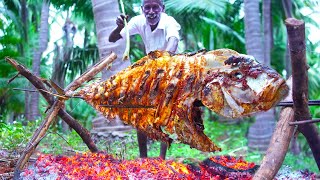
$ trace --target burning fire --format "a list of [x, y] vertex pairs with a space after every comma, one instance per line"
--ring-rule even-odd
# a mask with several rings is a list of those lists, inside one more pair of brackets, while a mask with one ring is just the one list
[[216, 180], [229, 178], [244, 179], [251, 179], [254, 171], [249, 171], [257, 167], [252, 163], [245, 162], [242, 158], [237, 159], [237, 158], [227, 156], [211, 157], [198, 165], [188, 165], [176, 162], [172, 160], [163, 160], [159, 158], [150, 158], [131, 160], [120, 160], [116, 159], [110, 155], [103, 153], [85, 153], [83, 154], [77, 154], [72, 157], [47, 155], [43, 154], [39, 156], [33, 167], [30, 167], [20, 174], [23, 179], [37, 179], [44, 177], [51, 179], [65, 180], [66, 179], [90, 179], [94, 180], [105, 179], [181, 179], [211, 179]]
[[256, 165], [253, 163], [248, 162], [244, 161], [242, 157], [238, 158], [238, 159], [234, 157], [228, 156], [215, 156], [217, 157], [213, 157], [209, 158], [210, 160], [214, 162], [222, 165], [222, 166], [231, 168], [237, 170], [246, 170], [250, 169], [255, 168]]

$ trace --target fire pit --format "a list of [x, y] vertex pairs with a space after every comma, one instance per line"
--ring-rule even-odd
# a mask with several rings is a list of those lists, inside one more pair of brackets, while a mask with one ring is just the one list
[[119, 160], [106, 153], [101, 152], [99, 153], [91, 153], [77, 154], [71, 157], [58, 155], [57, 156], [41, 154], [33, 165], [23, 171], [21, 174], [22, 179], [72, 179], [218, 179], [251, 179], [257, 167], [254, 163], [248, 163], [241, 158], [237, 158], [229, 156], [221, 156], [209, 158], [198, 164], [185, 164], [173, 161], [174, 160], [165, 160], [158, 158], [150, 158], [131, 160]]

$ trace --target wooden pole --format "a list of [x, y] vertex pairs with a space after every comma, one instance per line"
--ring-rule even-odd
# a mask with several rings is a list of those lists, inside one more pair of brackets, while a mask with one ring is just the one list
[[[293, 105], [294, 113], [294, 117], [296, 121], [311, 119], [311, 116], [308, 105], [308, 80], [306, 56], [305, 33], [305, 25], [303, 21], [292, 18], [288, 18], [285, 22], [287, 29], [288, 38], [289, 44], [289, 49], [291, 57], [292, 70], [293, 84], [293, 97], [294, 107]], [[298, 130], [304, 135], [309, 145], [319, 169], [320, 171], [320, 137], [317, 128], [314, 124], [302, 124], [298, 126]]]
[[50, 126], [50, 125], [55, 118], [59, 110], [64, 106], [64, 102], [62, 101], [56, 100], [58, 101], [55, 101], [48, 114], [46, 118], [37, 129], [34, 134], [32, 138], [29, 142], [24, 150], [21, 154], [16, 165], [15, 170], [16, 171], [20, 172], [23, 168], [27, 162], [37, 146], [45, 135], [46, 132]]
[[294, 127], [289, 125], [289, 122], [292, 122], [294, 119], [294, 113], [292, 108], [290, 107], [286, 107], [288, 108], [283, 109], [280, 114], [279, 121], [277, 124], [269, 145], [267, 152], [266, 150], [266, 154], [264, 157], [258, 170], [255, 174], [253, 179], [256, 180], [266, 180], [273, 179], [279, 170], [282, 164], [286, 154], [294, 131]]

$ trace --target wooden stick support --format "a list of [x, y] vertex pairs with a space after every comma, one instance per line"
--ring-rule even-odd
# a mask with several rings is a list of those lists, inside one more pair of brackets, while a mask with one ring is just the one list
[[112, 52], [109, 56], [105, 58], [96, 64], [84, 73], [78, 78], [71, 83], [65, 88], [65, 91], [68, 95], [68, 92], [71, 92], [77, 89], [78, 88], [85, 82], [92, 79], [94, 76], [100, 72], [109, 65], [117, 58], [116, 54]]
[[[58, 100], [54, 100], [54, 97], [47, 91], [45, 86], [40, 78], [34, 75], [27, 69], [12, 59], [6, 57], [6, 59], [19, 73], [27, 78], [38, 90], [42, 94], [49, 104], [52, 105], [48, 114], [45, 119], [34, 133], [32, 138], [27, 145], [25, 149], [22, 153], [16, 165], [15, 170], [14, 177], [18, 178], [21, 171], [24, 167], [27, 162], [41, 140], [45, 135], [53, 120], [58, 114], [65, 121], [73, 128], [74, 128], [87, 145], [89, 149], [93, 152], [99, 151], [98, 150], [91, 138], [91, 136], [88, 130], [84, 128], [74, 119], [66, 112], [62, 108], [64, 105], [64, 100], [58, 97]], [[112, 52], [108, 57], [102, 60], [83, 74], [69, 85], [64, 91], [71, 93], [78, 88], [85, 82], [91, 79], [102, 70], [116, 59], [116, 55]]]
[[[287, 29], [289, 48], [291, 58], [293, 82], [292, 91], [294, 106], [293, 105], [294, 113], [294, 118], [298, 121], [311, 119], [311, 116], [308, 105], [308, 72], [307, 74], [308, 67], [306, 57], [305, 29], [305, 25], [303, 21], [292, 18], [288, 18], [285, 22]], [[313, 154], [315, 160], [320, 171], [320, 137], [317, 128], [314, 124], [302, 124], [298, 126], [298, 129], [305, 137]]]
[[30, 140], [25, 149], [20, 156], [18, 161], [16, 165], [16, 170], [20, 171], [21, 170], [22, 170], [25, 165], [34, 151], [37, 146], [43, 137], [44, 137], [46, 132], [50, 126], [50, 125], [55, 118], [58, 113], [59, 110], [64, 106], [64, 102], [58, 100], [58, 101], [55, 102], [51, 108], [46, 118], [41, 124], [38, 128], [33, 135], [32, 139]]
[[[18, 63], [14, 60], [10, 58], [6, 58], [6, 59], [12, 66], [16, 68], [16, 69], [20, 74], [28, 79], [30, 83], [34, 85], [35, 87], [49, 104], [49, 106], [52, 106], [54, 102], [54, 96], [48, 93], [49, 92], [43, 82], [42, 79], [34, 75], [27, 69], [23, 66]], [[70, 127], [76, 131], [90, 150], [91, 152], [95, 152], [99, 150], [98, 149], [95, 144], [91, 138], [90, 132], [85, 128], [77, 121], [63, 109], [60, 109], [58, 113], [62, 120], [66, 122]]]
[[[293, 18], [288, 18], [285, 22], [287, 30], [292, 67], [292, 80], [287, 81], [290, 88], [289, 98], [285, 101], [293, 101], [293, 108], [287, 107], [281, 111], [279, 120], [265, 156], [262, 161], [261, 165], [257, 172], [255, 173], [254, 180], [265, 180], [273, 179], [282, 165], [286, 153], [292, 136], [294, 131], [294, 126], [290, 126], [294, 120], [300, 121], [308, 119], [311, 119], [308, 104], [308, 83], [306, 57], [305, 34], [305, 29], [304, 22]], [[305, 124], [305, 123], [298, 126], [298, 130], [305, 136], [310, 147], [313, 153], [314, 157], [320, 170], [320, 138], [316, 126], [313, 124]]]
[[286, 107], [286, 108], [282, 110], [280, 114], [279, 121], [277, 124], [269, 145], [269, 146], [258, 170], [255, 174], [253, 179], [256, 180], [266, 180], [273, 179], [276, 174], [280, 168], [282, 164], [286, 154], [294, 131], [294, 127], [289, 125], [289, 122], [293, 122], [294, 120], [294, 112], [292, 108], [290, 107]]

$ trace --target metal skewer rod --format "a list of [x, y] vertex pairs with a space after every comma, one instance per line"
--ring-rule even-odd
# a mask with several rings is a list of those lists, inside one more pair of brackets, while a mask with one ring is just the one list
[[[282, 101], [278, 103], [277, 106], [293, 106], [293, 101]], [[320, 100], [309, 100], [308, 103], [309, 106], [319, 106], [320, 104]]]
[[300, 121], [290, 122], [289, 123], [290, 126], [297, 125], [305, 124], [314, 123], [320, 122], [320, 119], [313, 119], [311, 120], [304, 120]]

